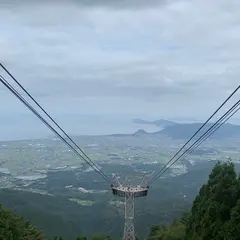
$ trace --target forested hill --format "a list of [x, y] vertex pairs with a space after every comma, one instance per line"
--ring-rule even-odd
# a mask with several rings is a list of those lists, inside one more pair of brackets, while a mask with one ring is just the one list
[[202, 186], [193, 203], [191, 211], [183, 216], [180, 220], [175, 220], [170, 226], [156, 225], [151, 228], [149, 240], [157, 239], [160, 240], [226, 240], [240, 240], [240, 178], [236, 173], [233, 163], [229, 162], [222, 164], [218, 163], [213, 169], [210, 175], [207, 183]]
[[[141, 129], [130, 135], [138, 136], [147, 135], [157, 135], [167, 137], [169, 137], [173, 139], [188, 139], [204, 124], [202, 123], [181, 123], [177, 124], [174, 124], [165, 126], [165, 128], [159, 131], [151, 133], [149, 133]], [[223, 125], [222, 125], [214, 134], [210, 136], [210, 138], [215, 139], [221, 139], [232, 138], [236, 137], [239, 138], [240, 136], [240, 125], [230, 124], [231, 123], [227, 123]], [[199, 136], [209, 129], [209, 128], [213, 126], [213, 123], [209, 123], [200, 131], [198, 136]], [[130, 134], [114, 134], [114, 136], [125, 136]]]
[[[18, 216], [11, 211], [4, 209], [0, 204], [0, 240], [68, 240], [60, 237], [55, 237], [51, 239], [45, 239], [44, 234], [29, 222], [25, 221], [24, 219]], [[91, 238], [93, 240], [111, 240], [110, 237], [100, 236], [96, 236]], [[75, 239], [78, 240], [86, 240], [88, 239], [84, 236], [77, 236]], [[69, 240], [73, 240], [73, 239], [69, 239]]]
[[[155, 225], [151, 227], [150, 234], [148, 240], [208, 240], [240, 240], [240, 178], [235, 171], [234, 164], [230, 162], [226, 163], [217, 163], [210, 174], [207, 183], [202, 186], [194, 201], [190, 212], [185, 213], [183, 217], [169, 225]], [[43, 234], [32, 225], [16, 215], [0, 206], [0, 240], [43, 240], [44, 238]], [[98, 236], [100, 237], [93, 237], [94, 240], [111, 239], [108, 237]], [[77, 240], [83, 240], [88, 238], [78, 236]], [[64, 240], [60, 237], [54, 240]], [[64, 239], [67, 240], [74, 240], [72, 239]]]
[[42, 232], [38, 230], [32, 225], [28, 222], [26, 222], [15, 214], [5, 209], [0, 205], [0, 239], [3, 240], [44, 240], [44, 237]]
[[[166, 127], [166, 128], [158, 132], [154, 133], [155, 134], [163, 135], [169, 137], [173, 139], [187, 139], [191, 137], [202, 125], [204, 123], [191, 123], [193, 124], [187, 123], [189, 124], [178, 124]], [[211, 138], [221, 139], [226, 138], [236, 137], [240, 137], [240, 125], [236, 125], [227, 123], [228, 124], [225, 124], [212, 135]], [[213, 124], [214, 123], [208, 123], [202, 130], [199, 134], [203, 133], [210, 128]]]

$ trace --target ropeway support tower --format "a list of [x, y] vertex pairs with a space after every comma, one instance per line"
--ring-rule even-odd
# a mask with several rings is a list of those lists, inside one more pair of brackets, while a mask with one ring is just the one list
[[135, 240], [134, 219], [134, 202], [135, 198], [148, 196], [147, 195], [149, 187], [149, 186], [143, 184], [145, 177], [144, 178], [141, 183], [142, 184], [132, 187], [129, 185], [121, 184], [118, 179], [118, 177], [116, 177], [116, 185], [112, 184], [111, 186], [113, 194], [114, 195], [125, 198], [125, 218], [124, 227], [123, 240]]

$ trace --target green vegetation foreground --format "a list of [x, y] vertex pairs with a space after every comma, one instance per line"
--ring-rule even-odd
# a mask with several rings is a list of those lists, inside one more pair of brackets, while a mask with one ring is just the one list
[[240, 240], [240, 179], [237, 175], [233, 163], [228, 162], [226, 163], [217, 163], [213, 169], [209, 176], [208, 182], [202, 186], [198, 194], [195, 199], [190, 213], [186, 213], [180, 220], [174, 222], [169, 226], [157, 225], [152, 227], [149, 239], [170, 240]]
[[[152, 226], [148, 240], [222, 240], [240, 240], [240, 178], [236, 173], [233, 162], [228, 162], [226, 163], [217, 163], [213, 169], [209, 176], [208, 182], [202, 186], [193, 203], [191, 211], [185, 214], [180, 220], [175, 220], [170, 226], [162, 225], [158, 225]], [[27, 222], [13, 213], [0, 206], [0, 240], [44, 240], [43, 233]], [[94, 237], [93, 239], [99, 240], [104, 239], [110, 239], [107, 237]], [[77, 237], [76, 240], [86, 240], [86, 237]], [[64, 240], [60, 237], [56, 237], [55, 240]]]

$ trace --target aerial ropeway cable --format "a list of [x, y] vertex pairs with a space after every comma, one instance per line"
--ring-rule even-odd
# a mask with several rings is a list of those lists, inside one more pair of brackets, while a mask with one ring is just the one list
[[[23, 104], [41, 120], [45, 125], [71, 149], [75, 153], [82, 159], [95, 171], [104, 178], [107, 182], [111, 184], [111, 182], [109, 179], [93, 161], [86, 155], [74, 141], [70, 138], [66, 132], [62, 130], [62, 131], [66, 137], [70, 140], [79, 151], [76, 150], [64, 137], [59, 134], [57, 130], [52, 127], [47, 121], [47, 120], [43, 118], [39, 112], [29, 103], [27, 101], [13, 86], [7, 82], [7, 80], [0, 75], [0, 80], [4, 86], [20, 100]], [[41, 109], [45, 112], [46, 112], [35, 100], [31, 97]], [[61, 129], [59, 125], [53, 120], [54, 123]], [[50, 119], [52, 119], [49, 114], [47, 114]], [[80, 151], [83, 155], [82, 155], [78, 152]], [[24, 89], [23, 86], [22, 89]]]
[[176, 159], [171, 163], [172, 160], [170, 161], [166, 164], [164, 166], [155, 176], [155, 177], [151, 179], [148, 183], [149, 184], [151, 184], [159, 178], [169, 169], [178, 161], [184, 158], [190, 154], [200, 145], [206, 140], [213, 134], [225, 123], [235, 114], [240, 110], [240, 100], [236, 103], [216, 122], [203, 134], [188, 148]]
[[1, 76], [0, 75], [0, 80], [3, 84], [9, 90], [28, 108], [54, 133], [56, 135], [69, 147], [79, 156], [92, 168], [108, 181], [110, 184], [110, 180], [107, 177], [98, 167], [98, 166], [91, 161], [92, 163], [92, 164], [80, 154], [77, 150], [58, 133], [34, 108], [26, 101], [17, 90], [13, 87]]
[[[230, 95], [221, 105], [184, 145], [156, 175], [148, 182], [147, 181], [147, 186], [142, 186], [142, 184], [145, 179], [140, 184], [133, 188], [129, 186], [123, 186], [119, 183], [115, 186], [96, 164], [86, 155], [83, 151], [73, 140], [56, 122], [41, 106], [30, 94], [2, 64], [1, 62], [0, 65], [3, 69], [17, 84], [27, 95], [43, 112], [48, 118], [47, 120], [14, 88], [5, 78], [0, 75], [0, 82], [14, 95], [35, 115], [64, 143], [75, 153], [82, 159], [95, 171], [104, 178], [107, 182], [111, 184], [113, 194], [121, 197], [125, 197], [125, 218], [124, 239], [135, 239], [134, 226], [133, 222], [134, 216], [134, 198], [143, 196], [147, 195], [149, 184], [154, 182], [163, 174], [174, 164], [179, 160], [184, 157], [185, 157], [193, 151], [204, 141], [216, 131], [230, 118], [238, 111], [240, 110], [240, 100], [236, 103], [215, 123], [200, 137], [187, 149], [175, 160], [174, 159], [185, 147], [206, 125], [212, 118], [229, 100], [239, 89], [240, 85], [233, 91]], [[58, 130], [57, 130], [51, 125], [53, 122], [57, 126]], [[59, 130], [63, 133], [61, 134], [57, 131]], [[49, 119], [51, 123], [49, 125]], [[69, 140], [68, 142], [66, 138]]]
[[177, 152], [163, 167], [163, 168], [148, 181], [148, 185], [151, 184], [159, 178], [164, 173], [174, 164], [188, 153], [189, 154], [193, 151], [204, 141], [216, 131], [240, 109], [239, 104], [240, 106], [240, 100], [237, 102], [215, 123], [203, 134], [186, 150], [175, 160], [173, 160], [200, 131], [212, 118], [232, 97], [240, 88], [240, 84], [230, 95], [220, 106], [207, 120], [193, 135]]
[[[0, 81], [26, 106], [53, 132], [69, 147], [79, 156], [92, 168], [103, 177], [107, 182], [112, 183], [108, 178], [99, 168], [83, 151], [73, 140], [45, 110], [41, 106], [31, 95], [16, 79], [3, 65], [1, 62], [0, 65], [3, 69], [31, 99], [60, 130], [70, 141], [83, 155], [83, 156], [67, 141], [38, 113], [21, 95], [15, 88], [8, 83], [6, 79], [4, 79], [0, 74]], [[240, 106], [240, 100], [232, 106], [229, 110], [200, 137], [172, 163], [174, 159], [186, 146], [206, 125], [213, 117], [230, 99], [240, 88], [240, 84], [220, 106], [192, 136], [177, 152], [163, 167], [148, 183], [148, 185], [154, 182], [174, 164], [181, 158], [185, 157], [195, 150], [198, 146], [216, 131], [230, 118], [240, 109], [239, 104]]]
[[60, 130], [74, 145], [88, 160], [90, 162], [96, 167], [96, 169], [100, 170], [98, 166], [88, 157], [85, 153], [73, 140], [60, 126], [46, 111], [32, 96], [20, 83], [10, 72], [1, 62], [0, 65], [5, 72], [14, 80], [17, 84], [27, 95], [43, 112]]
[[[207, 132], [199, 138], [197, 145], [193, 146], [193, 148], [187, 152], [187, 155], [191, 154], [200, 144], [206, 140], [214, 133], [224, 124], [234, 115], [240, 110], [240, 100], [232, 106], [216, 123], [216, 124], [209, 128]], [[201, 137], [201, 141], [200, 139]]]

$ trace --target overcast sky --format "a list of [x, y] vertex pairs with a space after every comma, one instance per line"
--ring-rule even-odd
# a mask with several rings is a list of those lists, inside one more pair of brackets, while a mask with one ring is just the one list
[[[19, 1], [7, 0], [0, 0], [0, 58], [2, 62], [44, 107], [66, 126], [72, 123], [67, 121], [81, 115], [105, 116], [104, 119], [116, 116], [126, 119], [141, 117], [151, 119], [166, 118], [171, 119], [180, 118], [203, 119], [216, 109], [227, 96], [240, 82], [240, 0], [109, 0], [44, 1], [24, 0]], [[10, 128], [15, 129], [17, 122], [22, 124], [25, 120], [23, 116], [29, 113], [4, 87], [0, 85], [0, 119], [2, 131]], [[0, 74], [6, 76], [1, 69]]]

